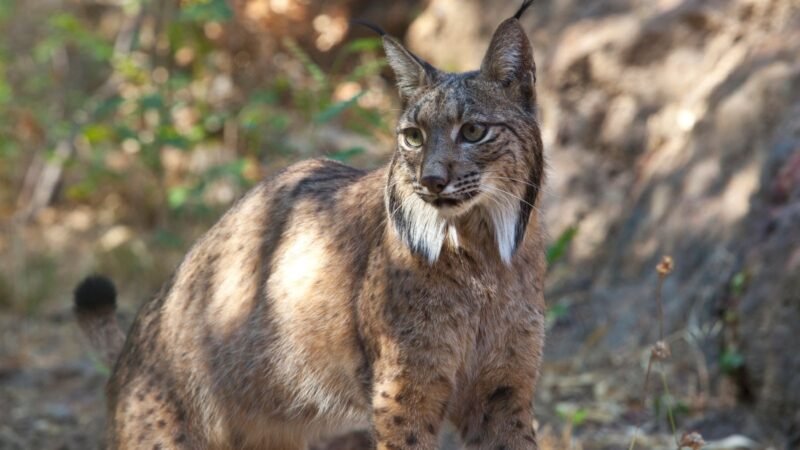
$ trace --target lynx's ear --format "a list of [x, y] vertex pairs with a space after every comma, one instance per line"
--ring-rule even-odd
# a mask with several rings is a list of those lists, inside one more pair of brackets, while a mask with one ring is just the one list
[[408, 50], [400, 43], [396, 40], [388, 35], [383, 35], [383, 43], [388, 63], [394, 72], [396, 77], [400, 98], [404, 103], [411, 97], [421, 88], [434, 84], [439, 74], [438, 70]]
[[390, 36], [380, 27], [370, 22], [359, 19], [353, 19], [350, 23], [367, 27], [381, 36], [388, 63], [394, 72], [396, 77], [400, 98], [404, 104], [421, 88], [434, 84], [440, 72], [431, 65], [409, 51], [399, 42]]
[[[535, 83], [535, 66], [531, 45], [516, 15], [501, 23], [495, 32], [481, 66], [481, 74], [484, 78], [498, 82], [507, 87], [519, 84], [528, 85]], [[531, 2], [525, 2], [524, 7]]]

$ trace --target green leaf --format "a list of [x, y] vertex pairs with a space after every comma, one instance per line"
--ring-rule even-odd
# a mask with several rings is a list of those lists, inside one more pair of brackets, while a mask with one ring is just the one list
[[732, 294], [738, 297], [742, 295], [745, 291], [748, 279], [748, 275], [745, 271], [741, 271], [736, 273], [732, 279], [730, 285]]
[[0, 72], [0, 105], [4, 105], [10, 102], [12, 95], [11, 87], [2, 76]]
[[233, 17], [233, 13], [228, 4], [225, 0], [195, 0], [182, 7], [179, 17], [179, 20], [191, 22], [208, 22], [212, 21], [221, 22], [228, 21]]
[[154, 234], [153, 238], [156, 244], [160, 247], [168, 247], [173, 248], [180, 249], [184, 247], [184, 241], [182, 237], [178, 234], [166, 229], [161, 228], [157, 230]]
[[160, 93], [156, 92], [142, 96], [139, 100], [140, 106], [143, 110], [150, 109], [161, 109], [164, 105], [163, 97]]
[[283, 41], [284, 45], [303, 65], [315, 81], [321, 86], [327, 85], [327, 78], [322, 69], [317, 64], [313, 62], [311, 58], [298, 44], [294, 39], [286, 38]]
[[280, 99], [279, 92], [277, 92], [277, 89], [265, 89], [257, 92], [250, 96], [250, 102], [249, 100], [250, 105], [260, 103], [270, 105], [277, 105]]
[[63, 12], [55, 14], [48, 19], [48, 24], [53, 28], [69, 34], [75, 34], [84, 29], [83, 26], [75, 16], [70, 13]]
[[104, 118], [116, 112], [120, 106], [124, 101], [122, 97], [118, 95], [114, 95], [102, 101], [96, 108], [93, 115], [97, 118]]
[[549, 307], [546, 313], [546, 324], [549, 329], [555, 322], [564, 317], [568, 314], [569, 310], [569, 306], [565, 303], [559, 302]]
[[95, 370], [95, 371], [103, 376], [108, 376], [112, 373], [110, 367], [105, 364], [100, 355], [93, 352], [90, 355], [90, 359]]
[[119, 124], [114, 126], [114, 132], [120, 142], [126, 139], [138, 139], [138, 134], [135, 130], [124, 124]]
[[546, 258], [548, 265], [552, 265], [563, 257], [577, 234], [578, 230], [578, 224], [569, 227], [559, 236], [555, 243], [548, 247], [546, 254]]
[[350, 81], [357, 81], [374, 75], [380, 73], [383, 68], [387, 66], [387, 62], [384, 58], [361, 64], [355, 67], [347, 78]]
[[238, 115], [238, 122], [240, 126], [246, 129], [256, 128], [262, 125], [266, 122], [268, 116], [266, 108], [261, 105], [247, 105], [241, 109]]
[[57, 38], [49, 37], [37, 43], [33, 49], [33, 57], [36, 62], [40, 64], [44, 64], [51, 60], [56, 51], [61, 44]]
[[104, 61], [111, 57], [113, 50], [111, 44], [101, 37], [92, 32], [90, 28], [73, 15], [69, 13], [60, 13], [49, 18], [48, 23], [55, 33], [61, 37], [60, 41], [70, 41], [98, 61]]
[[357, 103], [358, 100], [367, 92], [363, 90], [347, 100], [340, 101], [329, 106], [316, 115], [314, 119], [315, 123], [326, 123], [343, 113], [343, 112]]
[[343, 52], [348, 53], [357, 53], [369, 51], [374, 51], [382, 49], [382, 39], [377, 37], [370, 37], [368, 38], [363, 38], [357, 39], [349, 43], [343, 48]]
[[588, 411], [584, 408], [572, 404], [564, 403], [560, 403], [556, 405], [556, 412], [563, 420], [567, 420], [575, 427], [582, 425], [588, 417]]
[[169, 206], [173, 209], [178, 209], [182, 207], [187, 201], [189, 197], [190, 192], [188, 188], [183, 186], [177, 186], [169, 189], [168, 194], [168, 202]]
[[184, 150], [188, 149], [190, 145], [189, 139], [179, 134], [173, 126], [169, 125], [163, 125], [158, 128], [156, 137], [158, 142]]
[[0, 21], [4, 21], [13, 17], [14, 9], [16, 1], [11, 0], [0, 0]]
[[571, 423], [572, 421], [573, 426], [579, 426], [584, 423], [588, 415], [588, 410], [581, 408], [574, 412], [571, 418]]
[[113, 130], [108, 126], [104, 124], [96, 123], [94, 124], [90, 124], [84, 127], [82, 133], [84, 137], [92, 144], [96, 144], [102, 142], [110, 140], [114, 135]]
[[337, 151], [327, 156], [330, 158], [339, 161], [346, 162], [355, 156], [365, 153], [365, 149], [361, 147], [353, 147]]
[[291, 124], [291, 119], [288, 115], [280, 113], [272, 113], [268, 119], [267, 124], [272, 131], [276, 133], [282, 133], [286, 132], [289, 128]]
[[720, 357], [720, 365], [723, 372], [729, 373], [733, 372], [738, 369], [744, 365], [744, 356], [736, 350], [732, 349], [726, 349]]

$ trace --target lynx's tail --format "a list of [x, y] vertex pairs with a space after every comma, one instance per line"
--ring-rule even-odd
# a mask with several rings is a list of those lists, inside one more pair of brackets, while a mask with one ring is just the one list
[[74, 290], [74, 311], [80, 327], [89, 340], [94, 350], [98, 352], [102, 360], [108, 367], [112, 367], [117, 358], [124, 342], [125, 336], [116, 319], [115, 313], [116, 307], [116, 290], [111, 280], [104, 276], [95, 275], [85, 278]]

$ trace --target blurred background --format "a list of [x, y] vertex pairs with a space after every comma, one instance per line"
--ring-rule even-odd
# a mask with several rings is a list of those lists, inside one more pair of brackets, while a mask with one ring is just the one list
[[[625, 449], [638, 433], [636, 448], [675, 449], [683, 432], [700, 431], [710, 449], [800, 449], [800, 193], [800, 4], [793, 0], [539, 0], [522, 20], [535, 48], [541, 116], [549, 168], [544, 211], [549, 234], [548, 343], [537, 403], [539, 430], [544, 449]], [[108, 369], [94, 361], [70, 314], [71, 289], [86, 274], [101, 271], [119, 283], [122, 320], [128, 324], [137, 307], [159, 288], [190, 246], [240, 194], [264, 177], [297, 160], [324, 155], [365, 169], [386, 163], [392, 149], [394, 122], [399, 106], [377, 37], [347, 24], [352, 16], [376, 22], [441, 69], [457, 71], [476, 69], [495, 27], [518, 8], [518, 0], [417, 0], [398, 2], [355, 0], [0, 0], [0, 421], [0, 449], [83, 449], [100, 447], [104, 412], [102, 390]], [[661, 323], [671, 357], [654, 363], [645, 387], [652, 346], [660, 337]], [[667, 277], [655, 271], [662, 254], [674, 257], [674, 269]], [[359, 448], [355, 441], [342, 440], [330, 448]]]

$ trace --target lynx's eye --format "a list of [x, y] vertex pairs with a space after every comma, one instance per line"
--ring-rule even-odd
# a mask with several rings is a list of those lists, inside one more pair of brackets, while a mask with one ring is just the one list
[[403, 130], [402, 131], [403, 136], [405, 144], [411, 147], [419, 147], [423, 145], [424, 137], [422, 131], [418, 128], [414, 127], [410, 127]]
[[486, 135], [487, 131], [487, 127], [483, 125], [476, 123], [465, 123], [461, 128], [460, 133], [463, 139], [468, 142], [473, 143], [477, 142], [483, 139]]

